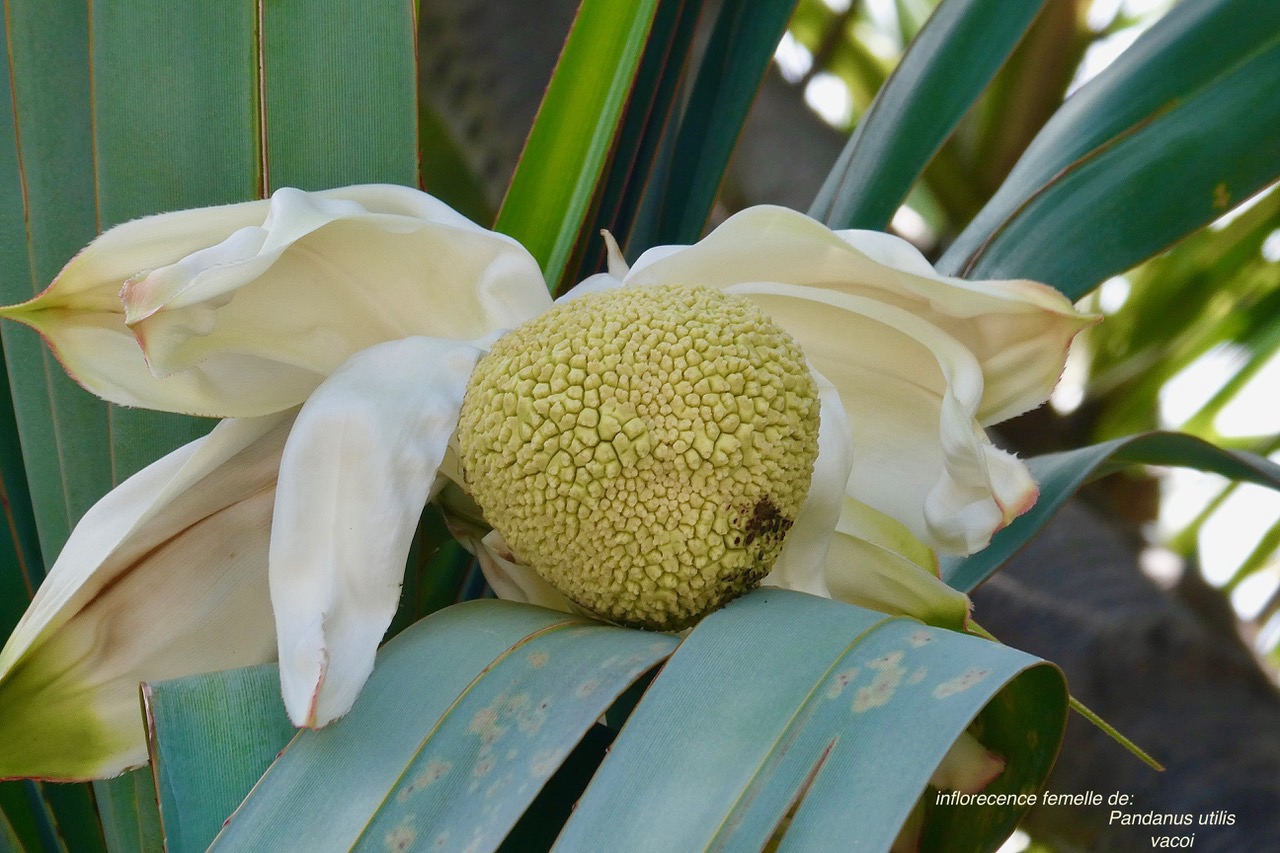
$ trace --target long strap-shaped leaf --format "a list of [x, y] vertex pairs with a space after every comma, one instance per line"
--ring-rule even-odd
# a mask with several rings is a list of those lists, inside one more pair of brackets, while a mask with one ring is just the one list
[[622, 118], [659, 0], [583, 0], [558, 62], [495, 223], [495, 229], [518, 239], [539, 261], [550, 289], [556, 290], [579, 241], [594, 236], [581, 233]]
[[963, 116], [1006, 61], [1044, 5], [1043, 0], [945, 0], [937, 6], [863, 116], [808, 212], [833, 228], [865, 228], [883, 230], [920, 174]]
[[[455, 606], [425, 619], [395, 638], [380, 653], [377, 667], [350, 715], [320, 731], [300, 733], [270, 768], [212, 845], [217, 850], [400, 848], [420, 847], [495, 849], [547, 780], [585, 733], [623, 691], [676, 647], [674, 637], [605, 626], [541, 608], [489, 600]], [[189, 723], [172, 748], [211, 754], [220, 747]], [[190, 777], [167, 776], [161, 793], [187, 791], [186, 798], [172, 797], [172, 809], [195, 801]], [[168, 748], [164, 731], [156, 730], [156, 748], [161, 759]], [[165, 686], [152, 688], [153, 704]]]
[[[720, 7], [674, 141], [669, 172], [665, 172], [657, 227], [650, 239], [655, 244], [686, 243], [695, 241], [701, 236], [746, 115], [797, 0], [725, 0]], [[632, 252], [649, 247], [632, 241], [628, 247]]]
[[586, 241], [580, 243], [572, 266], [561, 279], [560, 292], [605, 267], [606, 249], [604, 241], [591, 238], [601, 230], [607, 230], [625, 243], [641, 232], [636, 220], [648, 193], [659, 197], [676, 137], [680, 87], [706, 0], [660, 0], [611, 157], [601, 178], [589, 225], [583, 232]]
[[1051, 283], [1073, 299], [1085, 294], [1104, 279], [1158, 253], [1179, 238], [1208, 223], [1280, 176], [1280, 99], [1271, 94], [1280, 89], [1280, 31], [1270, 45], [1210, 85], [1110, 146], [1093, 151], [1055, 178], [995, 233], [967, 268], [967, 275], [980, 278], [1027, 277]]
[[7, 373], [0, 369], [0, 637], [7, 636], [17, 623], [44, 575], [20, 440], [11, 400]]
[[[661, 851], [762, 848], [796, 800], [804, 797], [783, 838], [783, 849], [888, 849], [946, 751], [1003, 687], [992, 717], [980, 717], [982, 734], [1009, 762], [1005, 772], [988, 791], [1034, 791], [1047, 775], [1062, 735], [1066, 709], [1065, 685], [1056, 669], [1006, 647], [803, 594], [766, 588], [734, 602], [702, 622], [664, 667], [625, 726], [557, 842], [557, 850]], [[932, 813], [923, 832], [946, 838], [936, 849], [984, 849], [1008, 834], [1018, 820], [1019, 808]]]
[[[49, 281], [67, 259], [96, 233], [89, 104], [87, 3], [65, 2], [51, 5], [33, 0], [8, 0], [0, 27], [6, 46], [5, 80], [0, 87], [0, 250], [0, 299], [12, 303], [30, 298]], [[66, 376], [35, 333], [6, 323], [0, 329], [41, 550], [47, 559], [56, 554], [75, 521], [111, 483], [106, 405], [88, 396]], [[28, 794], [30, 815], [45, 849], [103, 850], [103, 843], [88, 786], [4, 783], [12, 791]], [[37, 581], [44, 571], [28, 564], [27, 575]]]
[[[90, 98], [88, 3], [69, 2], [52, 5], [31, 0], [7, 1], [3, 23], [8, 50], [7, 84], [0, 87], [7, 104], [0, 104], [3, 133], [0, 184], [3, 234], [0, 245], [0, 298], [9, 303], [29, 299], [51, 281], [63, 264], [97, 233]], [[47, 559], [56, 555], [75, 521], [111, 484], [106, 407], [69, 380], [35, 333], [5, 322], [0, 328], [42, 549]]]
[[94, 783], [94, 790], [98, 805], [99, 816], [110, 851], [163, 851], [163, 837], [153, 782], [149, 771], [144, 768], [111, 779]]
[[987, 548], [967, 558], [943, 560], [942, 575], [951, 586], [967, 592], [981, 584], [1044, 526], [1080, 486], [1091, 478], [1129, 464], [1174, 465], [1217, 473], [1234, 480], [1241, 480], [1280, 489], [1280, 466], [1257, 455], [1241, 451], [1227, 451], [1184, 433], [1152, 432], [1123, 438], [1082, 448], [1031, 458], [1027, 462], [1040, 486], [1040, 496], [1033, 508], [995, 536]]
[[[1275, 176], [1276, 105], [1273, 99], [1276, 43], [1280, 36], [1280, 6], [1268, 0], [1204, 0], [1178, 4], [1106, 69], [1067, 102], [1040, 132], [999, 190], [940, 260], [939, 268], [952, 274], [1039, 276], [1076, 297], [1109, 274], [1125, 268], [1171, 242], [1236, 203]], [[1063, 225], [1089, 220], [1090, 235], [1062, 232]], [[1028, 256], [1040, 252], [1040, 263]]]
[[18, 853], [24, 849], [22, 840], [2, 809], [0, 812], [0, 850], [4, 853]]
[[[558, 843], [561, 849], [655, 850], [759, 847], [803, 793], [785, 842], [798, 850], [849, 838], [880, 850], [891, 841], [942, 756], [967, 726], [1009, 765], [987, 791], [994, 793], [1033, 791], [1046, 777], [1062, 733], [1066, 696], [1060, 673], [1027, 655], [990, 643], [806, 595], [765, 589], [735, 603], [698, 626], [644, 697]], [[486, 601], [460, 605], [428, 618], [387, 644], [363, 696], [346, 718], [321, 731], [299, 733], [265, 774], [213, 843], [217, 850], [393, 848], [494, 849], [590, 725], [636, 677], [669, 655], [678, 641], [672, 636], [614, 628], [523, 605]], [[270, 666], [151, 685], [147, 690], [152, 748], [170, 850], [201, 849], [257, 772], [234, 754], [248, 752], [259, 767], [287, 736]], [[930, 807], [922, 832], [946, 849], [988, 848], [1012, 829], [1021, 808], [945, 809]]]

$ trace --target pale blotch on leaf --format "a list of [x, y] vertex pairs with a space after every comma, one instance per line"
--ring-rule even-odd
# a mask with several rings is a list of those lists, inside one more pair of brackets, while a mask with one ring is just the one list
[[505, 790], [510, 785], [512, 778], [511, 774], [506, 774], [492, 783], [486, 791], [485, 796], [491, 799], [495, 798]]
[[985, 679], [989, 673], [987, 669], [970, 668], [960, 675], [937, 686], [933, 692], [934, 697], [940, 699], [968, 690]]
[[431, 758], [420, 772], [403, 788], [397, 794], [398, 802], [405, 803], [416, 792], [429, 786], [444, 776], [452, 767], [452, 763], [435, 758]]
[[919, 667], [911, 675], [907, 682], [910, 685], [915, 685], [921, 683], [927, 675], [927, 669], [924, 667]]
[[901, 650], [897, 650], [883, 654], [868, 662], [867, 666], [873, 669], [882, 671], [900, 667], [905, 653]]
[[496, 726], [498, 715], [496, 711], [491, 707], [486, 707], [476, 712], [472, 719], [469, 727], [469, 731], [474, 734], [481, 734], [492, 729]]
[[431, 759], [426, 765], [421, 773], [415, 778], [414, 782], [421, 787], [425, 787], [441, 779], [452, 767], [452, 763], [438, 759]]
[[467, 789], [467, 794], [476, 794], [480, 789], [482, 779], [491, 771], [494, 765], [493, 758], [486, 756], [480, 759], [472, 768], [472, 778]]
[[530, 764], [530, 774], [534, 777], [540, 779], [549, 777], [555, 770], [559, 763], [559, 754], [554, 750], [547, 749], [535, 753]]
[[933, 638], [931, 634], [926, 630], [914, 631], [908, 638], [909, 644], [914, 648], [919, 648], [931, 642]]
[[385, 839], [387, 850], [399, 853], [412, 849], [416, 836], [415, 831], [409, 826], [402, 824], [389, 831]]
[[517, 728], [526, 735], [536, 734], [546, 722], [551, 703], [549, 698], [543, 700], [516, 717]]
[[862, 713], [875, 708], [884, 706], [890, 701], [906, 675], [906, 669], [902, 665], [903, 652], [899, 650], [881, 656], [867, 664], [877, 672], [871, 683], [856, 692], [852, 704], [853, 713]]
[[549, 660], [549, 655], [545, 652], [539, 651], [537, 652], [531, 652], [528, 656], [528, 662], [531, 667], [536, 669], [541, 668], [547, 664]]
[[860, 672], [859, 667], [852, 667], [837, 673], [833, 677], [832, 682], [826, 694], [827, 698], [833, 700], [839, 697], [843, 692], [846, 687], [856, 679]]

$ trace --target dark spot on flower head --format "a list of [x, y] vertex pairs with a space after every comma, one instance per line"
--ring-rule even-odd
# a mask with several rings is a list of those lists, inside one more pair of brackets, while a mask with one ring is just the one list
[[755, 505], [746, 521], [744, 543], [747, 547], [759, 540], [761, 554], [765, 553], [782, 539], [793, 524], [793, 520], [782, 515], [769, 497], [765, 495]]

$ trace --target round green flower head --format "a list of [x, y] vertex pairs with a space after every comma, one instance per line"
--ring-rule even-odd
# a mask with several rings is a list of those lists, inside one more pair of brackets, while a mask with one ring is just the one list
[[819, 406], [816, 386], [797, 343], [748, 299], [701, 286], [626, 287], [580, 297], [559, 305], [501, 338], [475, 368], [462, 408], [458, 433], [465, 478], [486, 519], [500, 532], [517, 557], [580, 607], [616, 623], [662, 630], [680, 630], [758, 584], [770, 570], [808, 492], [817, 450]]

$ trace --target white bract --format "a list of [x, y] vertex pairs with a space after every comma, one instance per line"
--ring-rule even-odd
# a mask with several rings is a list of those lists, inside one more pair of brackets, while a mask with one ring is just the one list
[[[44, 294], [0, 313], [39, 329], [77, 381], [111, 402], [235, 419], [128, 480], [85, 516], [0, 658], [0, 739], [13, 744], [33, 737], [45, 746], [7, 753], [0, 774], [76, 778], [114, 773], [145, 760], [142, 727], [130, 703], [138, 682], [268, 660], [274, 634], [286, 707], [296, 725], [319, 727], [347, 712], [372, 669], [375, 650], [395, 612], [410, 539], [425, 502], [438, 497], [500, 596], [554, 607], [606, 609], [542, 567], [542, 574], [470, 505], [465, 434], [454, 440], [465, 396], [490, 389], [487, 354], [502, 335], [542, 316], [552, 306], [536, 263], [515, 241], [476, 226], [431, 197], [402, 187], [367, 186], [313, 193], [282, 189], [269, 201], [154, 216], [107, 231], [72, 261]], [[749, 579], [836, 598], [958, 629], [968, 621], [969, 601], [938, 579], [937, 554], [970, 554], [1036, 499], [1036, 487], [1022, 462], [990, 444], [983, 427], [1041, 404], [1057, 382], [1071, 337], [1089, 322], [1055, 291], [1031, 282], [972, 282], [942, 277], [906, 242], [877, 232], [834, 232], [797, 212], [762, 206], [735, 215], [697, 245], [654, 248], [629, 269], [611, 245], [609, 273], [591, 277], [566, 298], [623, 289], [644, 297], [689, 287], [744, 301], [797, 346], [803, 365], [756, 384], [723, 379], [724, 401], [773, 412], [733, 441], [716, 442], [741, 424], [718, 410], [692, 432], [680, 428], [684, 403], [710, 400], [720, 374], [683, 403], [640, 395], [618, 400], [630, 425], [618, 444], [607, 405], [578, 421], [560, 411], [537, 422], [541, 441], [576, 451], [544, 454], [574, 512], [592, 510], [603, 542], [616, 523], [619, 553], [650, 548], [664, 557], [651, 581], [617, 581], [616, 593], [640, 598], [681, 586], [663, 573], [683, 560], [701, 585], [717, 582], [699, 537], [636, 532], [641, 512], [651, 519], [679, 514], [647, 485], [626, 501], [587, 506], [596, 494], [621, 494], [638, 469], [640, 434], [657, 459], [681, 457], [692, 482], [760, 482], [757, 464], [798, 429], [818, 414], [812, 480], [769, 523], [786, 534], [779, 552], [751, 564]], [[692, 332], [667, 335], [672, 371], [696, 368]], [[715, 547], [737, 547], [714, 507], [688, 522], [694, 530], [718, 530]], [[86, 653], [86, 638], [104, 631], [123, 638], [149, 631], [172, 641], [117, 641]], [[613, 381], [583, 356], [574, 379], [583, 390]], [[90, 756], [63, 760], [53, 745], [81, 738]], [[608, 356], [632, 369], [644, 355], [619, 349]], [[513, 385], [511, 413], [524, 410]], [[201, 625], [229, 632], [218, 642]], [[771, 371], [768, 357], [750, 368]]]

